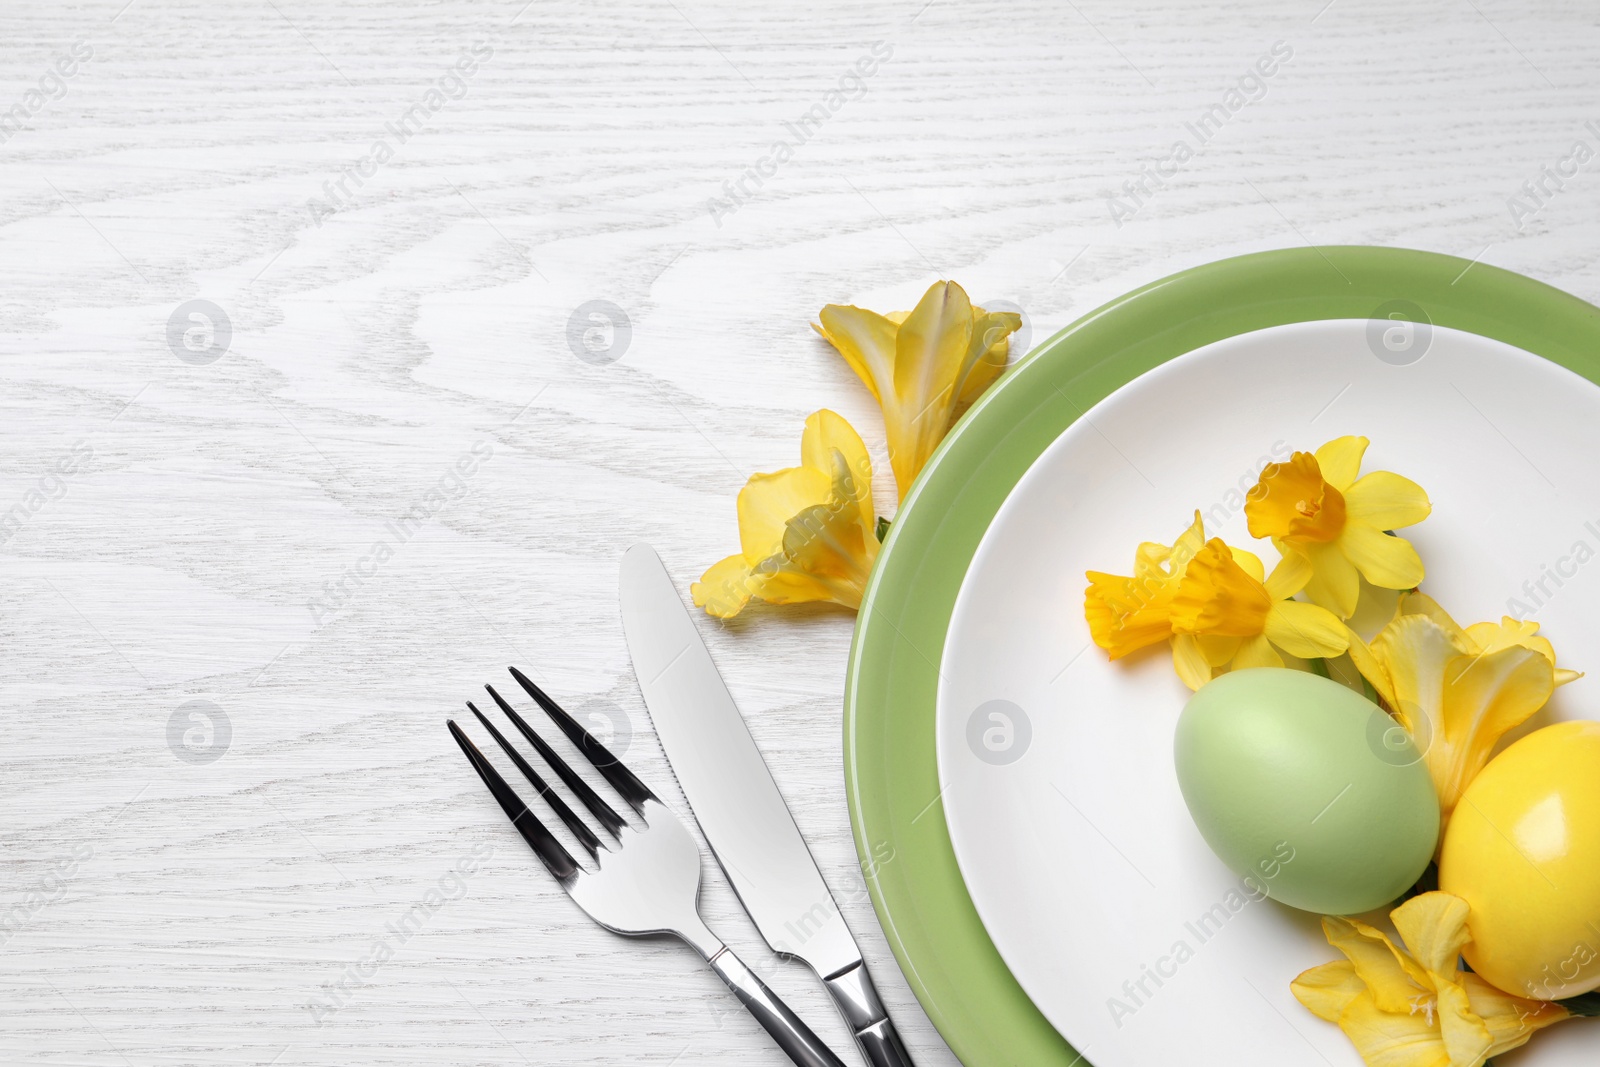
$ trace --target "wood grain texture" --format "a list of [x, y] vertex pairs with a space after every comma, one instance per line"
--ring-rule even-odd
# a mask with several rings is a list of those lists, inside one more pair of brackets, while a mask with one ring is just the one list
[[[577, 708], [629, 724], [628, 761], [678, 803], [633, 682], [615, 605], [616, 560], [631, 542], [652, 541], [684, 584], [737, 543], [732, 498], [749, 473], [793, 464], [804, 415], [829, 405], [861, 428], [878, 460], [880, 501], [894, 499], [872, 400], [806, 324], [825, 302], [903, 309], [939, 276], [1025, 308], [1035, 341], [1113, 296], [1175, 270], [1242, 252], [1314, 242], [1396, 244], [1485, 259], [1600, 300], [1600, 162], [1578, 167], [1517, 219], [1506, 200], [1595, 134], [1597, 15], [1583, 2], [1232, 2], [825, 3], [788, 9], [701, 0], [501, 3], [109, 0], [0, 9], [0, 514], [14, 517], [0, 551], [0, 669], [10, 721], [0, 792], [0, 1059], [49, 1065], [778, 1064], [784, 1060], [689, 951], [673, 942], [624, 942], [589, 923], [544, 877], [449, 743], [442, 720], [516, 661]], [[898, 974], [862, 889], [843, 799], [839, 709], [852, 617], [833, 610], [755, 611], [706, 635], [924, 1067], [954, 1064]], [[1120, 226], [1109, 204], [1279, 42], [1293, 56]], [[195, 298], [221, 307], [233, 330], [226, 354], [205, 365], [176, 358], [168, 317]], [[592, 366], [568, 345], [570, 316], [592, 299], [623, 308], [632, 332], [619, 361]], [[173, 714], [196, 699], [222, 710], [232, 734], [220, 760], [187, 763], [168, 746]], [[752, 961], [770, 958], [719, 874], [707, 865], [707, 918]], [[820, 991], [797, 967], [780, 967], [769, 981], [842, 1050], [847, 1037]], [[792, 150], [734, 202], [727, 191], [783, 141]], [[847, 78], [878, 41], [893, 51], [859, 86]], [[788, 129], [821, 103], [828, 116], [799, 140]], [[389, 525], [421, 508], [417, 529], [397, 539]], [[451, 81], [451, 65], [477, 48], [475, 71]], [[431, 890], [454, 898], [416, 917]], [[475, 445], [491, 455], [453, 476]]]

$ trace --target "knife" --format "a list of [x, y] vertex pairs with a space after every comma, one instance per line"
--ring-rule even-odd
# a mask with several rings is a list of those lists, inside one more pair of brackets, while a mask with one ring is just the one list
[[775, 953], [804, 961], [824, 983], [871, 1067], [911, 1067], [911, 1060], [878, 995], [858, 947], [734, 701], [658, 554], [642, 543], [624, 553], [620, 573], [620, 597], [624, 631], [641, 691], [662, 747], [700, 827], [747, 913]]

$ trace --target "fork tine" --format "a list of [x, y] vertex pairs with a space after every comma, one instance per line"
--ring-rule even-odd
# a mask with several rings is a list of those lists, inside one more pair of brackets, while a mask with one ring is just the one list
[[554, 877], [563, 882], [582, 872], [569, 853], [549, 832], [453, 720], [446, 721], [452, 735], [483, 781], [520, 833]]
[[524, 689], [632, 807], [642, 815], [645, 802], [657, 799], [653, 793], [607, 749], [518, 669], [512, 665], [509, 671]]
[[485, 685], [486, 689], [499, 707], [553, 769], [562, 780], [594, 815], [614, 838], [620, 839], [620, 832], [626, 824], [624, 819], [580, 777], [570, 767], [526, 722], [491, 685]]
[[537, 772], [472, 702], [468, 701], [467, 706], [490, 733], [500, 746], [552, 807], [567, 827], [597, 861], [601, 840], [572, 810], [559, 795], [554, 792]]

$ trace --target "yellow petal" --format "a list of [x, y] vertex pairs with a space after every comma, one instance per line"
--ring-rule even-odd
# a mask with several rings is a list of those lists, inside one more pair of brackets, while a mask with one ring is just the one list
[[781, 550], [787, 523], [790, 519], [807, 508], [828, 501], [832, 479], [821, 470], [803, 466], [752, 476], [738, 495], [737, 506], [742, 553], [751, 566]]
[[[1470, 647], [1452, 635], [1427, 615], [1401, 615], [1372, 641], [1372, 651], [1382, 662], [1392, 682], [1397, 700], [1435, 716], [1442, 704], [1446, 665], [1454, 658], [1471, 652]], [[1406, 709], [1395, 708], [1403, 715], [1411, 713]]]
[[1537, 636], [1539, 627], [1537, 623], [1530, 621], [1520, 621], [1508, 616], [1502, 616], [1502, 623], [1484, 622], [1476, 623], [1466, 627], [1464, 631], [1472, 644], [1481, 652], [1490, 652], [1515, 645], [1535, 649], [1555, 663], [1554, 648], [1547, 639]]
[[812, 327], [831, 343], [857, 374], [880, 403], [884, 392], [892, 389], [897, 325], [888, 318], [855, 306], [827, 305], [820, 312], [821, 327]]
[[1010, 350], [1009, 336], [1021, 327], [1022, 321], [1018, 314], [1007, 312], [990, 312], [973, 305], [974, 326], [965, 370], [957, 396], [957, 407], [968, 406], [998, 378], [1007, 366]]
[[963, 380], [954, 408], [954, 413], [958, 416], [966, 411], [1001, 375], [1008, 365], [1003, 341], [1001, 355], [995, 356], [986, 354], [974, 363]]
[[1302, 1005], [1324, 1020], [1337, 1023], [1343, 1011], [1352, 1001], [1366, 990], [1366, 986], [1348, 961], [1342, 960], [1321, 965], [1303, 972], [1291, 984], [1291, 990]]
[[1536, 1031], [1572, 1017], [1567, 1009], [1554, 1002], [1529, 1000], [1509, 995], [1491, 985], [1475, 974], [1468, 972], [1461, 975], [1470, 1008], [1483, 1021], [1489, 1032], [1492, 1043], [1487, 1055], [1492, 1057], [1525, 1044]]
[[1259, 556], [1246, 550], [1233, 546], [1228, 546], [1234, 561], [1253, 579], [1257, 582], [1263, 582], [1265, 573], [1263, 563]]
[[1437, 977], [1452, 979], [1458, 968], [1458, 960], [1462, 947], [1471, 939], [1466, 926], [1469, 909], [1466, 900], [1450, 894], [1436, 891], [1416, 895], [1392, 910], [1390, 917], [1411, 955], [1424, 969]]
[[1243, 639], [1238, 652], [1232, 661], [1231, 670], [1238, 670], [1268, 667], [1284, 667], [1284, 661], [1274, 648], [1270, 640], [1264, 634]]
[[1467, 1067], [1477, 1067], [1484, 1062], [1491, 1050], [1493, 1042], [1489, 1029], [1482, 1020], [1472, 1012], [1465, 989], [1457, 981], [1437, 986], [1436, 1012], [1438, 1012], [1442, 1039], [1451, 1063]]
[[1417, 483], [1387, 471], [1375, 471], [1360, 478], [1345, 491], [1347, 514], [1350, 519], [1362, 521], [1381, 530], [1391, 530], [1410, 526], [1422, 521], [1431, 513], [1431, 505], [1425, 492]]
[[[1269, 596], [1275, 600], [1287, 599], [1302, 591], [1313, 575], [1312, 563], [1307, 555], [1292, 550], [1283, 552], [1271, 575], [1265, 579], [1264, 584]], [[1239, 550], [1235, 550], [1235, 558], [1239, 556]]]
[[938, 282], [930, 288], [898, 329], [894, 368], [895, 393], [902, 398], [918, 397], [931, 400], [953, 389], [968, 355], [974, 326], [972, 307], [962, 287], [953, 282]]
[[[1451, 777], [1448, 758], [1442, 751], [1435, 755], [1433, 750], [1445, 733], [1444, 714], [1444, 695], [1447, 669], [1452, 660], [1469, 649], [1427, 615], [1403, 614], [1383, 630], [1372, 642], [1371, 652], [1382, 664], [1391, 687], [1386, 699], [1396, 716], [1423, 752], [1437, 788], [1443, 779]], [[1356, 645], [1352, 643], [1352, 659], [1358, 656]], [[1363, 673], [1378, 686], [1376, 680], [1363, 668]]]
[[1346, 620], [1351, 629], [1370, 638], [1400, 614], [1399, 599], [1408, 594], [1402, 591], [1384, 589], [1368, 584], [1361, 584], [1356, 611]]
[[1194, 635], [1180, 634], [1174, 636], [1172, 642], [1173, 659], [1175, 671], [1186, 686], [1192, 690], [1197, 690], [1212, 679], [1212, 669], [1200, 647], [1198, 639]]
[[1346, 436], [1329, 441], [1316, 450], [1315, 457], [1324, 479], [1336, 489], [1342, 492], [1356, 481], [1364, 454], [1369, 442], [1367, 438], [1360, 436]]
[[1206, 635], [1195, 635], [1199, 648], [1207, 663], [1213, 668], [1221, 667], [1230, 663], [1237, 655], [1245, 639], [1239, 637], [1204, 634]]
[[1356, 920], [1325, 916], [1322, 921], [1324, 934], [1330, 944], [1346, 956], [1382, 1011], [1408, 1012], [1418, 995], [1431, 995], [1432, 989], [1428, 974], [1382, 932], [1367, 924]]
[[813, 602], [834, 602], [849, 607], [859, 607], [859, 597], [852, 603], [848, 596], [841, 600], [839, 593], [832, 585], [794, 568], [781, 554], [763, 562], [770, 564], [770, 570], [758, 565], [752, 571], [751, 586], [754, 596], [769, 603], [780, 605]]
[[[863, 563], [864, 547], [854, 526], [818, 532], [806, 528], [806, 516], [797, 518], [793, 535], [785, 547], [785, 564], [770, 583], [758, 587], [757, 592], [762, 598], [775, 603], [799, 602], [806, 600], [825, 600], [854, 609], [859, 608], [871, 568]], [[780, 592], [783, 599], [775, 599], [774, 592]]]
[[1167, 553], [1164, 561], [1166, 572], [1176, 577], [1181, 577], [1189, 562], [1204, 545], [1206, 541], [1201, 513], [1196, 509], [1192, 525], [1181, 534]]
[[1350, 642], [1347, 651], [1353, 664], [1359, 673], [1371, 684], [1378, 695], [1389, 708], [1396, 708], [1397, 702], [1393, 685], [1386, 668], [1367, 643], [1358, 635], [1352, 632], [1349, 637]]
[[954, 282], [940, 282], [932, 286], [897, 330], [893, 380], [893, 403], [884, 402], [890, 457], [902, 498], [949, 427], [973, 331], [972, 308], [963, 289]]
[[870, 458], [861, 437], [843, 417], [827, 409], [821, 409], [807, 418], [802, 439], [802, 464], [833, 476], [835, 471], [834, 452], [843, 456], [848, 476], [842, 486], [833, 489], [860, 506], [869, 525], [875, 521], [871, 484], [872, 470]]
[[[786, 523], [782, 549], [752, 567], [748, 586], [754, 596], [774, 604], [827, 601], [858, 610], [879, 545], [857, 519], [857, 510], [849, 501], [836, 497], [827, 502], [804, 509]], [[843, 460], [835, 452], [836, 462], [843, 478]]]
[[[870, 496], [866, 513], [851, 494], [860, 479], [851, 471], [841, 451], [834, 449], [831, 455], [833, 467], [832, 490], [826, 502], [803, 509], [785, 524], [780, 573], [803, 575], [809, 582], [818, 584], [827, 591], [827, 596], [811, 596], [812, 585], [803, 585], [809, 593], [802, 599], [825, 599], [853, 608], [858, 608], [880, 546], [870, 519]], [[763, 586], [756, 594], [771, 600]]]
[[1417, 1000], [1404, 1012], [1391, 1012], [1378, 1007], [1371, 993], [1363, 993], [1350, 1003], [1341, 1015], [1340, 1026], [1369, 1067], [1479, 1067], [1478, 1064], [1453, 1064], [1444, 1046], [1431, 994], [1418, 994]]
[[[1133, 573], [1135, 577], [1163, 580], [1169, 577], [1175, 570], [1168, 565], [1178, 545], [1171, 547], [1153, 542], [1142, 542], [1135, 551], [1135, 559]], [[1185, 552], [1184, 563], [1193, 552]], [[1182, 564], [1175, 569], [1180, 574]]]
[[1409, 591], [1401, 594], [1397, 603], [1397, 615], [1421, 614], [1433, 619], [1446, 633], [1454, 645], [1463, 651], [1482, 651], [1481, 647], [1475, 645], [1469, 634], [1431, 597], [1419, 591]]
[[1360, 574], [1337, 544], [1312, 544], [1301, 547], [1313, 568], [1313, 575], [1304, 588], [1307, 597], [1342, 618], [1348, 618], [1354, 613], [1359, 602], [1360, 586]]
[[1370, 583], [1384, 588], [1409, 589], [1419, 584], [1424, 576], [1422, 561], [1412, 545], [1403, 538], [1387, 535], [1375, 527], [1351, 521], [1345, 527], [1337, 543], [1347, 557]]
[[[1539, 652], [1555, 664], [1555, 653], [1552, 644], [1538, 634], [1539, 625], [1531, 620], [1519, 620], [1504, 615], [1500, 624], [1486, 622], [1474, 624], [1466, 628], [1467, 638], [1482, 652], [1492, 652], [1515, 645], [1529, 648]], [[1558, 687], [1583, 676], [1581, 672], [1561, 668], [1556, 666], [1554, 684]]]
[[1530, 649], [1518, 646], [1487, 654], [1453, 656], [1444, 669], [1445, 685], [1441, 715], [1443, 735], [1436, 735], [1426, 754], [1444, 814], [1451, 813], [1462, 792], [1485, 765], [1503, 735], [1529, 718], [1546, 703], [1554, 690], [1554, 671], [1549, 659]]
[[1289, 600], [1275, 602], [1267, 617], [1264, 634], [1274, 645], [1292, 655], [1306, 659], [1336, 656], [1345, 651], [1349, 643], [1349, 631], [1333, 613], [1316, 605]]
[[707, 569], [699, 581], [691, 584], [690, 591], [694, 603], [715, 617], [730, 618], [738, 614], [751, 599], [750, 569], [742, 554], [736, 554], [725, 558]]

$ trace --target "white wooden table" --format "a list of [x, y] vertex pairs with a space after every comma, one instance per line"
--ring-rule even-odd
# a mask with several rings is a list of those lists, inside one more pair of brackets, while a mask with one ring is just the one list
[[[794, 464], [804, 415], [826, 405], [849, 417], [883, 461], [882, 428], [868, 394], [806, 325], [825, 302], [905, 309], [937, 277], [1025, 309], [1035, 341], [1117, 294], [1178, 269], [1246, 251], [1311, 243], [1412, 245], [1503, 265], [1600, 301], [1599, 15], [1578, 0], [1057, 3], [831, 2], [785, 11], [703, 0], [599, 4], [265, 0], [8, 3], [0, 11], [0, 659], [7, 737], [0, 802], [0, 1061], [50, 1065], [779, 1064], [783, 1059], [687, 948], [614, 938], [583, 918], [541, 873], [452, 746], [442, 722], [512, 662], [532, 666], [558, 697], [634, 731], [626, 758], [677, 801], [630, 672], [613, 596], [619, 552], [650, 540], [684, 584], [736, 545], [733, 496], [750, 473]], [[839, 710], [852, 617], [836, 610], [760, 610], [705, 632], [922, 1065], [955, 1063], [901, 981], [861, 887], [844, 802]], [[708, 864], [706, 906], [713, 925], [754, 960], [768, 957], [719, 874]], [[771, 982], [843, 1050], [845, 1032], [806, 974], [785, 966]], [[592, 300], [620, 308], [628, 330], [574, 335], [573, 313]]]

